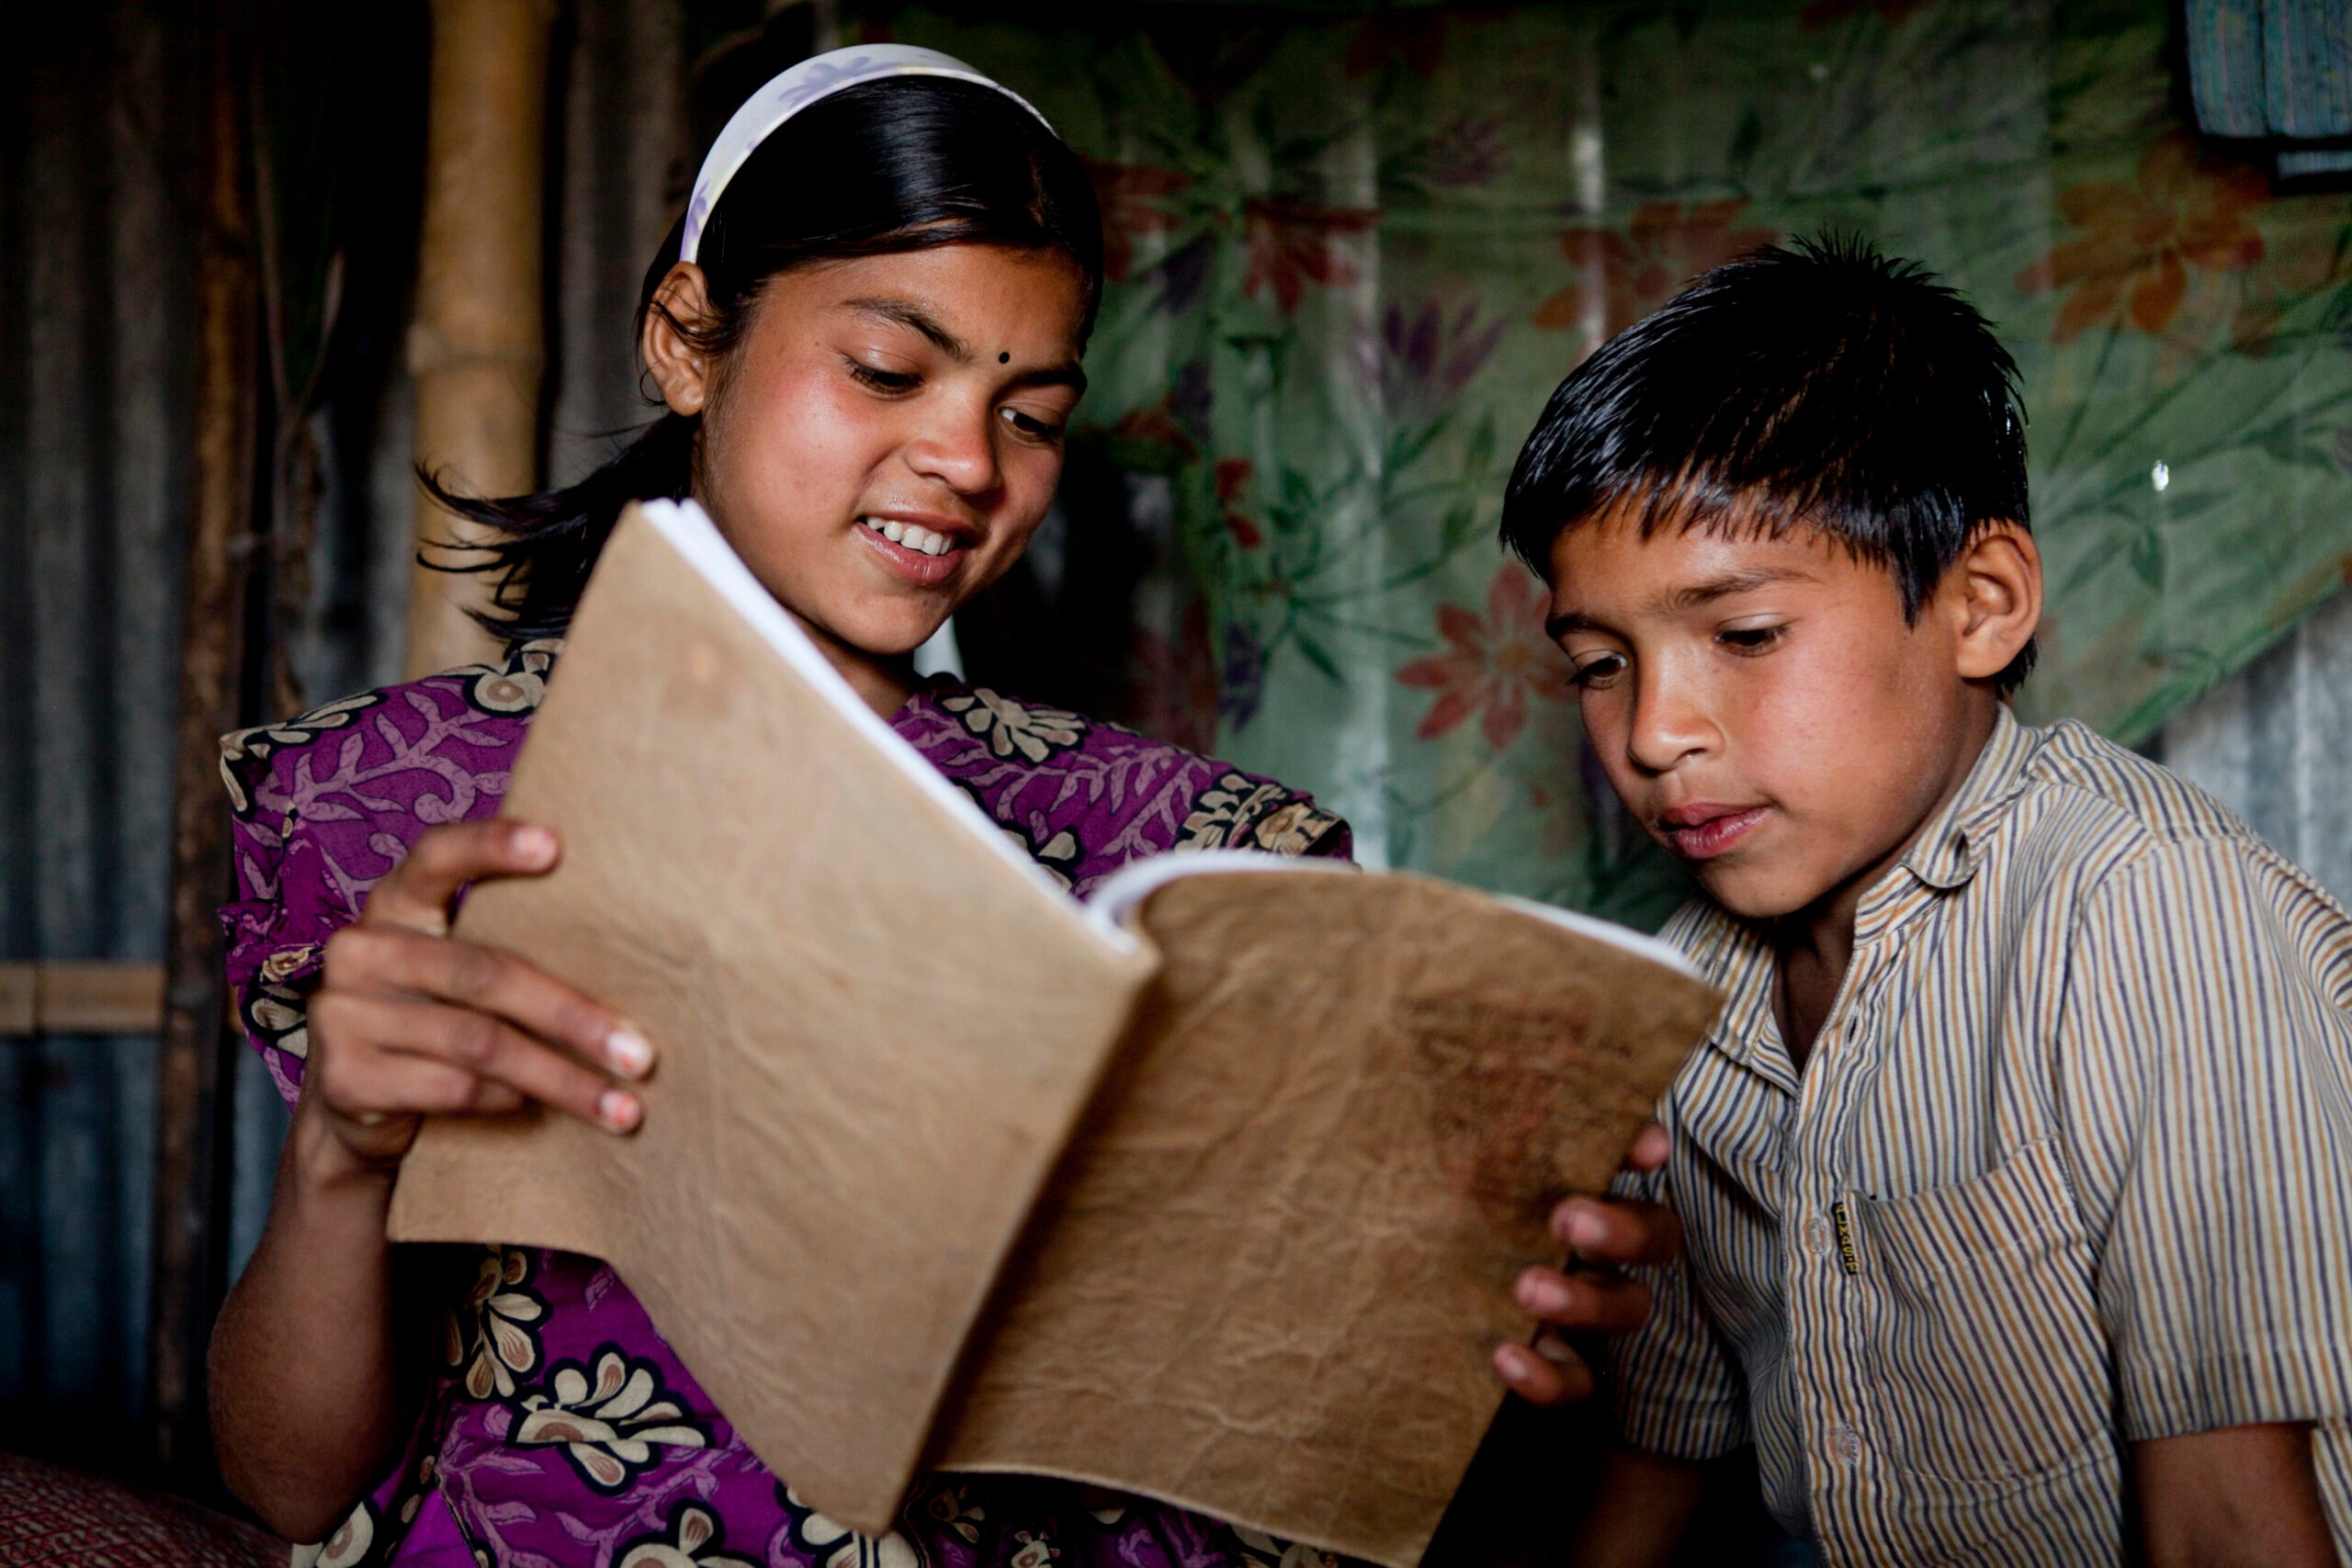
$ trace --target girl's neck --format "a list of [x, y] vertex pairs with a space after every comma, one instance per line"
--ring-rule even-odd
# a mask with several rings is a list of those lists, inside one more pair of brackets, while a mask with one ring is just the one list
[[892, 718], [912, 695], [920, 683], [910, 654], [884, 657], [853, 646], [786, 607], [787, 611], [857, 695], [885, 720]]

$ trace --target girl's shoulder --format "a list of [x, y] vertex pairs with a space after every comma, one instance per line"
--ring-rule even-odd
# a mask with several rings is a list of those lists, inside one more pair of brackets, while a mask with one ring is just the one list
[[370, 889], [433, 825], [494, 815], [560, 644], [542, 642], [518, 646], [501, 663], [469, 666], [326, 703], [289, 720], [233, 732], [221, 739], [220, 769], [232, 812], [231, 850], [237, 897], [221, 909], [228, 976], [251, 1035], [268, 1058], [281, 1089], [290, 1097], [303, 1052], [299, 991], [318, 968], [328, 936], [357, 917]]
[[301, 818], [324, 822], [362, 820], [407, 842], [431, 825], [492, 814], [561, 644], [544, 640], [516, 647], [500, 663], [469, 665], [329, 702], [292, 718], [229, 733], [220, 740], [220, 771], [232, 813], [239, 823], [281, 833]]
[[936, 681], [908, 703], [895, 723], [900, 735], [1079, 895], [1130, 860], [1156, 853], [1227, 848], [1346, 857], [1351, 849], [1348, 825], [1303, 791], [1114, 723], [960, 682]]

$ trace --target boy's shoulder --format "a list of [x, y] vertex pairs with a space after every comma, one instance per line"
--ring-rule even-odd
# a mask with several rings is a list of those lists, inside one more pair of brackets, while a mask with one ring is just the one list
[[[2072, 719], [2030, 728], [2005, 718], [1951, 817], [1930, 825], [1905, 859], [1943, 886], [1946, 873], [1964, 865], [1970, 877], [1990, 867], [2003, 896], [1984, 903], [1987, 912], [2014, 917], [2057, 900], [2080, 908], [2107, 887], [2143, 882], [2162, 900], [2166, 886], [2182, 880], [2166, 873], [2189, 861], [2233, 863], [2290, 900], [2341, 921], [2350, 919], [2312, 878], [2261, 839], [2236, 813], [2191, 781]], [[1747, 924], [1702, 896], [1683, 906], [1659, 933], [1719, 982], [1754, 942]]]
[[2082, 850], [2098, 849], [2128, 860], [2169, 847], [2221, 841], [2267, 852], [2268, 849], [2243, 818], [2202, 788], [2154, 761], [2103, 737], [2077, 720], [2064, 719], [2039, 728], [2018, 728], [2028, 749], [2011, 800], [2019, 837], [2036, 839], [2063, 835]]

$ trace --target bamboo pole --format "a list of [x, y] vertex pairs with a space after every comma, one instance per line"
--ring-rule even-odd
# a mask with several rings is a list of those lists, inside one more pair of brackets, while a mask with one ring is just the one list
[[206, 183], [198, 268], [193, 493], [187, 564], [175, 757], [170, 917], [160, 1059], [149, 1383], [151, 1454], [164, 1477], [200, 1487], [209, 1478], [203, 1369], [211, 1320], [225, 1285], [226, 1094], [229, 1049], [220, 931], [213, 916], [230, 884], [226, 823], [218, 778], [218, 737], [236, 726], [249, 663], [248, 609], [259, 550], [254, 535], [260, 384], [259, 281], [247, 146], [246, 45], [221, 7], [212, 13]]
[[164, 967], [159, 964], [115, 961], [58, 961], [0, 964], [0, 1038], [82, 1033], [156, 1033], [162, 1030], [165, 1014]]
[[[537, 485], [537, 402], [542, 370], [542, 195], [550, 0], [433, 0], [428, 149], [416, 316], [409, 340], [409, 363], [415, 380], [417, 460], [455, 488], [476, 494], [503, 495], [527, 491]], [[465, 613], [487, 603], [487, 582], [478, 576], [453, 575], [413, 567], [407, 618], [405, 668], [412, 676], [496, 655], [497, 646]], [[440, 509], [420, 490], [414, 516], [419, 549], [481, 540], [487, 532]]]

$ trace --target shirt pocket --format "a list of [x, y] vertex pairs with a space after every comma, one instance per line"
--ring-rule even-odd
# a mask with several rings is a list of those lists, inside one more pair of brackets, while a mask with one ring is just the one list
[[1984, 1177], [1897, 1199], [1850, 1198], [1857, 1230], [1855, 1264], [1869, 1310], [1874, 1440], [1894, 1463], [1921, 1474], [1961, 1482], [2004, 1482], [2069, 1470], [2113, 1454], [2110, 1359], [2096, 1312], [2093, 1255], [2055, 1149], [2047, 1139], [2025, 1145]]

